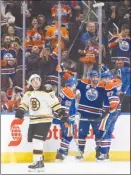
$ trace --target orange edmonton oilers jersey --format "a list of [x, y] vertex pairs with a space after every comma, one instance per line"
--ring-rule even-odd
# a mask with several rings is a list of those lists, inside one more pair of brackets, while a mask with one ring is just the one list
[[98, 54], [98, 48], [96, 47], [89, 46], [91, 47], [87, 47], [84, 51], [84, 54], [86, 54], [86, 56], [81, 58], [80, 59], [81, 62], [88, 63], [89, 62], [96, 63], [96, 58]]
[[[51, 37], [55, 35], [58, 35], [58, 27], [56, 26], [50, 26], [47, 31], [46, 33], [46, 37]], [[50, 42], [52, 47], [55, 48], [58, 46], [58, 36], [56, 39], [52, 39]], [[68, 36], [69, 34], [66, 28], [65, 27], [61, 27], [61, 32], [64, 37]], [[61, 41], [61, 48], [65, 48], [65, 42], [62, 38]]]
[[44, 38], [45, 38], [43, 34], [40, 34], [37, 30], [33, 28], [33, 29], [27, 31], [27, 39], [30, 38], [29, 40], [26, 40], [25, 46], [27, 47], [36, 45], [39, 46], [43, 46], [44, 42]]

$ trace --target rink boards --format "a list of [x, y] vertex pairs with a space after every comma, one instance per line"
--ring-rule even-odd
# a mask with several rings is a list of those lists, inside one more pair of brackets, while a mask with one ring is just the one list
[[[27, 142], [27, 135], [29, 122], [29, 118], [27, 116], [23, 121], [16, 119], [15, 119], [13, 115], [2, 115], [1, 118], [1, 158], [2, 163], [17, 162], [31, 162], [32, 160], [32, 144]], [[130, 159], [130, 115], [128, 114], [122, 114], [118, 119], [112, 137], [112, 143], [110, 155], [110, 159], [113, 161], [129, 161]], [[61, 131], [59, 127], [59, 125], [52, 125], [47, 137], [47, 141], [44, 144], [44, 149], [43, 147], [45, 159], [47, 161], [54, 161], [55, 159], [56, 154], [58, 147], [59, 149], [61, 135]], [[95, 161], [95, 145], [93, 133], [91, 128], [90, 127], [90, 132], [87, 138], [87, 141], [85, 151], [86, 156], [85, 156], [84, 160], [87, 161]], [[69, 153], [69, 155], [75, 156], [78, 152], [77, 146], [74, 140], [73, 140], [70, 146]], [[75, 138], [77, 141], [77, 135], [78, 135], [77, 131], [78, 127], [76, 126]]]

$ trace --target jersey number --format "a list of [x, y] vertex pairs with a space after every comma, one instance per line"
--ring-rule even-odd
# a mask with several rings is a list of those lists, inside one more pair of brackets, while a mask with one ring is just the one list
[[113, 91], [109, 91], [111, 92], [107, 92], [107, 96], [109, 97], [113, 95]]

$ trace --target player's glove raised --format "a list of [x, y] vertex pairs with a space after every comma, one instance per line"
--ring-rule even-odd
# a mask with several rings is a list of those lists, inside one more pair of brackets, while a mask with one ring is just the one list
[[16, 110], [15, 117], [16, 118], [22, 119], [24, 116], [24, 110], [23, 110], [20, 108], [19, 108]]
[[58, 110], [54, 112], [54, 115], [56, 118], [60, 118], [63, 123], [64, 123], [68, 122], [69, 118], [65, 109], [63, 108], [59, 109]]

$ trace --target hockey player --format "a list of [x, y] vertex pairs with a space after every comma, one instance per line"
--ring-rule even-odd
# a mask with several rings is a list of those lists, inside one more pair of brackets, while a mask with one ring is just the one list
[[[90, 78], [89, 80], [85, 79], [80, 80], [77, 86], [77, 89], [79, 89], [81, 94], [80, 102], [79, 103], [78, 107], [78, 111], [80, 114], [80, 118], [78, 136], [78, 144], [80, 152], [80, 156], [79, 154], [76, 158], [78, 159], [82, 159], [83, 157], [86, 142], [86, 138], [89, 132], [90, 125], [91, 125], [95, 136], [95, 140], [97, 144], [97, 131], [99, 127], [100, 123], [102, 119], [102, 110], [105, 91], [104, 83], [100, 81], [100, 77], [97, 71], [93, 70], [90, 74]], [[97, 156], [97, 151], [96, 153], [96, 158]]]
[[28, 166], [29, 171], [43, 171], [44, 169], [43, 145], [44, 141], [45, 141], [53, 119], [52, 109], [53, 110], [56, 117], [60, 118], [63, 123], [68, 121], [68, 118], [57, 97], [56, 97], [51, 85], [47, 84], [42, 87], [42, 84], [40, 76], [36, 74], [34, 74], [29, 78], [29, 82], [31, 86], [28, 90], [24, 95], [19, 107], [16, 111], [15, 117], [18, 118], [23, 119], [25, 111], [29, 111], [30, 121], [30, 123], [28, 131], [28, 142], [33, 142], [33, 159], [34, 163], [33, 164]]
[[56, 160], [57, 162], [60, 161], [64, 160], [65, 156], [69, 153], [68, 152], [69, 145], [73, 137], [74, 131], [74, 124], [76, 112], [76, 96], [75, 91], [77, 83], [76, 78], [72, 77], [70, 77], [65, 83], [65, 87], [62, 88], [60, 93], [59, 96], [59, 100], [61, 104], [68, 112], [69, 119], [68, 124], [60, 121], [57, 120], [59, 119], [54, 119], [54, 123], [56, 124], [60, 124], [60, 126], [62, 130], [62, 136], [59, 150], [57, 151]]
[[[104, 107], [106, 107], [106, 114], [104, 118], [103, 118], [99, 127], [98, 133], [97, 136], [97, 147], [96, 147], [98, 154], [97, 161], [105, 161], [109, 160], [109, 152], [111, 143], [112, 133], [114, 129], [115, 124], [117, 119], [120, 114], [119, 108], [118, 108], [120, 104], [119, 92], [121, 89], [122, 83], [120, 79], [116, 78], [112, 79], [112, 73], [108, 71], [109, 72], [104, 72], [102, 75], [102, 79], [105, 83], [105, 88], [106, 92], [104, 100]], [[104, 132], [106, 132], [105, 136], [103, 137]]]

